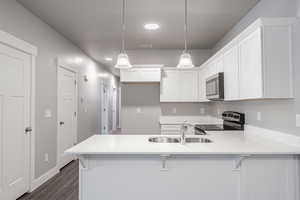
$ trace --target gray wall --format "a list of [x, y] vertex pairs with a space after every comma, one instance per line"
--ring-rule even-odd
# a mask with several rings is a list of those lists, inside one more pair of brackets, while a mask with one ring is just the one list
[[[299, 21], [294, 25], [293, 34], [293, 54], [295, 95], [295, 99], [291, 100], [265, 100], [219, 103], [215, 105], [214, 114], [217, 115], [218, 111], [220, 112], [224, 110], [233, 110], [246, 112], [247, 116], [247, 123], [261, 127], [262, 127], [285, 132], [291, 134], [300, 135], [300, 128], [297, 128], [295, 124], [295, 117], [296, 113], [300, 114], [300, 42], [300, 22]], [[259, 17], [296, 17], [300, 12], [300, 0], [261, 0], [230, 32], [218, 43], [214, 49], [215, 51], [227, 43], [232, 38], [252, 22]], [[262, 121], [257, 121], [257, 112], [261, 112], [262, 116]]]
[[[135, 84], [129, 83], [131, 84], [122, 84], [122, 115], [121, 126], [123, 134], [160, 134], [159, 117], [162, 115], [200, 115], [200, 108], [203, 107], [207, 109], [207, 104], [193, 103], [160, 103], [160, 85], [157, 83], [147, 83]], [[163, 64], [168, 67], [173, 67], [177, 65], [182, 50], [155, 50], [129, 51], [129, 55], [133, 64]], [[211, 50], [192, 50], [193, 60], [195, 65], [199, 66], [211, 56]], [[174, 108], [176, 108], [177, 112], [173, 112]], [[141, 112], [137, 112], [139, 108]]]
[[[123, 82], [122, 87], [122, 121], [121, 119], [122, 134], [160, 134], [160, 130], [159, 121], [160, 116], [174, 116], [183, 115], [187, 116], [196, 115], [201, 115], [200, 108], [204, 108], [207, 114], [211, 113], [209, 110], [212, 104], [208, 103], [200, 104], [202, 103], [160, 103], [160, 83], [134, 83], [124, 84]], [[176, 113], [174, 113], [174, 109], [176, 109]]]
[[[38, 47], [38, 51], [36, 71], [36, 145], [35, 178], [43, 174], [56, 165], [57, 153], [56, 116], [57, 112], [56, 65], [56, 58], [59, 57], [63, 62], [68, 63], [72, 66], [77, 67], [79, 71], [79, 96], [85, 96], [86, 104], [79, 104], [78, 127], [78, 138], [82, 140], [93, 134], [97, 134], [97, 105], [98, 79], [96, 74], [105, 70], [88, 57], [78, 48], [24, 8], [14, 0], [0, 0], [0, 29], [28, 42]], [[52, 110], [52, 118], [44, 118], [44, 112], [47, 108]], [[80, 56], [83, 60], [81, 64], [76, 64], [73, 59]], [[83, 75], [89, 75], [89, 82], [83, 82]], [[49, 156], [49, 162], [44, 162], [44, 156], [47, 152]], [[84, 107], [88, 108], [88, 112], [84, 112]]]

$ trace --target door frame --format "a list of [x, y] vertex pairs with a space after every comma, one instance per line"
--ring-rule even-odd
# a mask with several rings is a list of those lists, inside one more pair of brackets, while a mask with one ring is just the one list
[[0, 43], [1, 43], [15, 49], [23, 52], [30, 55], [31, 57], [31, 66], [30, 81], [31, 79], [30, 88], [30, 122], [29, 126], [33, 128], [32, 129], [30, 136], [30, 151], [29, 172], [29, 191], [32, 191], [34, 189], [35, 171], [35, 144], [36, 126], [35, 115], [36, 87], [36, 58], [38, 54], [38, 48], [35, 46], [8, 33], [1, 30], [0, 31]]
[[76, 83], [75, 88], [75, 110], [76, 114], [75, 127], [75, 138], [74, 136], [75, 141], [73, 142], [77, 143], [78, 141], [78, 71], [76, 68], [69, 65], [62, 61], [61, 59], [57, 58], [57, 69], [56, 67], [57, 75], [57, 116], [57, 121], [56, 125], [57, 135], [57, 148], [56, 146], [57, 153], [56, 157], [57, 157], [56, 167], [58, 171], [61, 167], [60, 165], [60, 161], [59, 156], [60, 158], [59, 151], [59, 130], [59, 121], [58, 116], [59, 106], [58, 108], [59, 100], [59, 90], [58, 86], [59, 68], [64, 68], [62, 69], [68, 70], [74, 73], [75, 73], [75, 79]]
[[104, 96], [103, 91], [104, 87], [106, 87], [108, 96], [107, 103], [107, 113], [106, 126], [107, 130], [106, 134], [109, 134], [108, 128], [109, 124], [109, 113], [108, 115], [109, 107], [109, 97], [110, 93], [109, 93], [110, 88], [106, 81], [102, 80], [100, 80], [100, 90], [99, 109], [100, 107], [99, 112], [100, 115], [98, 123], [99, 129], [99, 134], [103, 135], [104, 133], [102, 132], [103, 122], [103, 114]]
[[112, 90], [112, 101], [111, 99], [112, 103], [112, 128], [111, 132], [114, 131], [116, 131], [118, 127], [117, 123], [117, 119], [118, 105], [118, 91], [117, 87], [113, 87]]

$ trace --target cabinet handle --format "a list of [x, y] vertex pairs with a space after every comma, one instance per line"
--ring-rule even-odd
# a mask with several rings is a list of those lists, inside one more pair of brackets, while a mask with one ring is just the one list
[[65, 122], [61, 121], [59, 122], [60, 126], [64, 125], [64, 123]]

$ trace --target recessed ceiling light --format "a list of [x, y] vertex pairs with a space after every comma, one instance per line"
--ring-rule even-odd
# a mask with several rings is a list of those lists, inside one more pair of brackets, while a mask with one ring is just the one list
[[149, 30], [156, 30], [160, 28], [160, 25], [155, 23], [148, 23], [144, 25], [144, 29]]
[[114, 60], [110, 57], [107, 57], [106, 56], [105, 61], [111, 61]]

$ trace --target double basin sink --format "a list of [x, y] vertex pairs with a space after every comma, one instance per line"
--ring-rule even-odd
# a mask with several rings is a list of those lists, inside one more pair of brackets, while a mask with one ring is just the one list
[[[181, 138], [177, 137], [157, 136], [159, 137], [153, 137], [149, 138], [148, 142], [159, 143], [179, 143], [181, 142]], [[188, 138], [185, 138], [185, 143], [212, 143], [213, 141], [209, 139], [205, 138], [190, 137], [186, 137]]]

